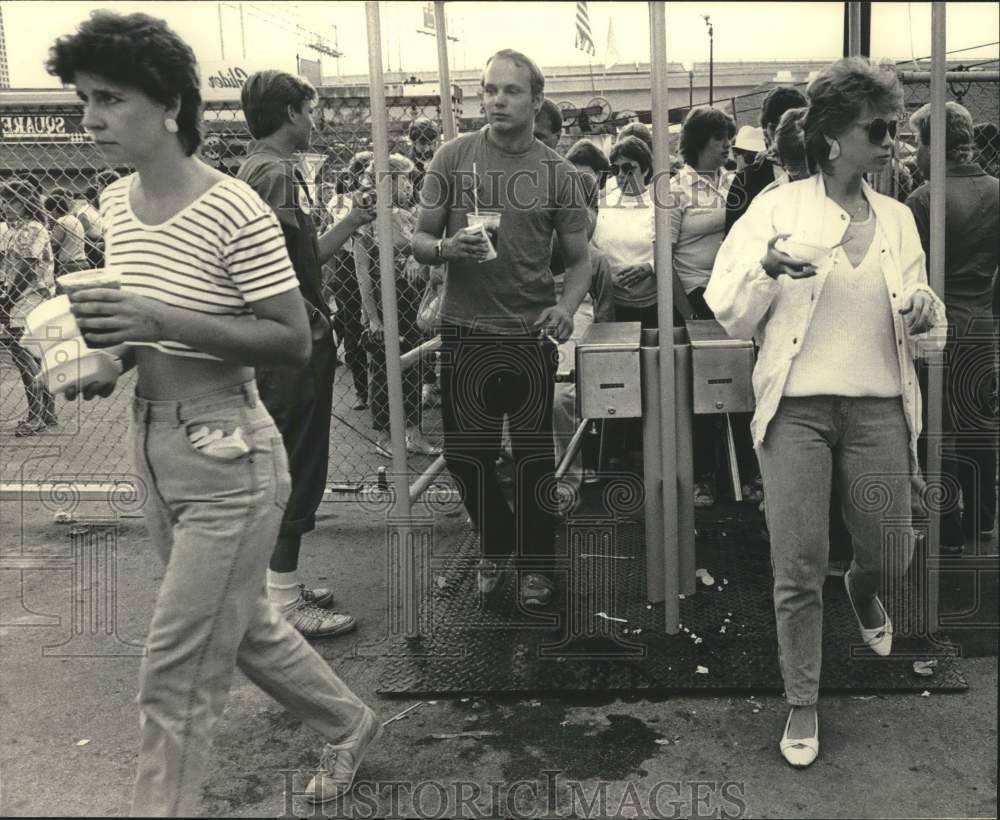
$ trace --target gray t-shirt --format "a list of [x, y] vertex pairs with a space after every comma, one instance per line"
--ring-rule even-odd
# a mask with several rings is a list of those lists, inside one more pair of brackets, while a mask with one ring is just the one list
[[470, 259], [450, 260], [440, 321], [502, 333], [515, 333], [530, 328], [545, 308], [556, 304], [554, 282], [549, 266], [553, 233], [558, 229], [565, 232], [586, 231], [588, 225], [585, 198], [572, 165], [536, 139], [524, 153], [509, 154], [487, 139], [488, 125], [474, 134], [464, 135], [444, 144], [433, 158], [423, 182], [420, 205], [424, 208], [448, 207], [446, 235], [453, 235], [467, 225], [467, 215], [474, 212], [473, 165], [475, 161], [479, 211], [501, 212], [496, 260], [481, 263]]

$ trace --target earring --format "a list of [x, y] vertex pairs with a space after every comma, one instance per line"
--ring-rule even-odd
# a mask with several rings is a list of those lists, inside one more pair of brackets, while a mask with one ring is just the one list
[[166, 131], [174, 134], [178, 133], [179, 128], [175, 118], [169, 117], [164, 120], [164, 126]]
[[828, 159], [832, 161], [838, 158], [841, 154], [841, 148], [838, 140], [828, 138], [827, 140], [829, 147]]

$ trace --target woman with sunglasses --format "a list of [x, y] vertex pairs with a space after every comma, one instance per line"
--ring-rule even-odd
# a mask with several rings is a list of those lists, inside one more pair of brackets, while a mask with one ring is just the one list
[[614, 144], [610, 152], [611, 174], [617, 184], [600, 201], [592, 244], [606, 258], [612, 279], [616, 322], [641, 322], [643, 327], [656, 327], [657, 288], [653, 270], [653, 229], [654, 211], [650, 193], [646, 190], [652, 177], [652, 155], [645, 142], [634, 136], [627, 136]]
[[[928, 288], [924, 255], [912, 214], [903, 204], [876, 192], [865, 182], [864, 173], [880, 171], [891, 158], [894, 123], [902, 108], [902, 89], [893, 71], [853, 56], [824, 69], [808, 88], [809, 109], [803, 125], [811, 176], [757, 197], [720, 248], [705, 299], [731, 337], [757, 340], [761, 348], [753, 376], [757, 407], [751, 428], [766, 487], [779, 655], [789, 712], [778, 748], [792, 767], [809, 767], [820, 750], [817, 703], [820, 680], [824, 580], [827, 575], [831, 487], [838, 487], [842, 513], [853, 540], [854, 558], [843, 580], [863, 644], [880, 657], [892, 651], [893, 626], [878, 595], [885, 572], [896, 583], [911, 560], [910, 486], [917, 469], [917, 440], [921, 427], [920, 398], [913, 358], [929, 348], [943, 348], [946, 324], [943, 302]], [[807, 262], [805, 244], [779, 246], [785, 237], [820, 248]]]
[[[281, 435], [256, 392], [255, 365], [303, 367], [310, 354], [310, 328], [278, 219], [250, 186], [209, 167], [195, 155], [201, 140], [199, 71], [192, 49], [158, 18], [96, 10], [75, 34], [59, 38], [50, 51], [47, 70], [75, 88], [83, 104], [83, 126], [109, 161], [136, 171], [108, 185], [100, 198], [108, 266], [122, 272], [121, 289], [90, 288], [69, 294], [84, 340], [95, 346], [126, 344], [137, 374], [131, 418], [135, 463], [149, 537], [166, 566], [147, 635], [138, 696], [141, 742], [131, 808], [132, 816], [193, 816], [197, 810], [214, 728], [223, 712], [236, 668], [330, 741], [305, 795], [313, 803], [333, 798], [348, 790], [365, 749], [381, 728], [372, 710], [359, 700], [266, 597], [265, 574], [292, 485]], [[114, 382], [86, 389], [83, 398], [111, 394]]]

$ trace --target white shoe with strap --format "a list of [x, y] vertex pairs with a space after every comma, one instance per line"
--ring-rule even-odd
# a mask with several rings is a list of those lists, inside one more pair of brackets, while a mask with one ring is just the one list
[[815, 724], [813, 736], [804, 738], [789, 738], [788, 734], [793, 712], [790, 710], [779, 746], [780, 751], [785, 760], [792, 766], [796, 768], [805, 768], [811, 765], [818, 756], [819, 748], [819, 737], [818, 714], [814, 714]]
[[844, 580], [847, 596], [859, 626], [863, 642], [873, 650], [877, 655], [885, 657], [891, 654], [893, 631], [893, 626], [890, 619], [879, 598], [875, 596], [874, 600], [883, 618], [883, 624], [879, 627], [871, 629], [864, 627], [853, 600], [849, 578], [850, 578], [850, 571], [844, 573]]

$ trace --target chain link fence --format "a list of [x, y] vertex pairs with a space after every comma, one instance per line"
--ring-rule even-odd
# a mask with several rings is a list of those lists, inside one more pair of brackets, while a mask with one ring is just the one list
[[[124, 374], [110, 399], [70, 403], [56, 396], [57, 423], [27, 435], [18, 426], [28, 415], [27, 395], [9, 332], [0, 330], [6, 340], [0, 347], [0, 483], [11, 485], [60, 480], [73, 482], [104, 481], [130, 474], [132, 457], [128, 449], [129, 398], [134, 390], [134, 373]], [[81, 126], [82, 106], [71, 103], [48, 104], [29, 102], [0, 104], [0, 182], [23, 181], [30, 185], [27, 195], [18, 187], [47, 231], [56, 274], [68, 269], [59, 257], [61, 231], [56, 217], [43, 203], [63, 191], [75, 210], [95, 209], [100, 191], [117, 174], [129, 173], [127, 168], [110, 169]], [[345, 248], [323, 268], [326, 295], [336, 312], [335, 326], [340, 342], [333, 400], [328, 481], [333, 487], [369, 482], [390, 459], [378, 451], [370, 406], [366, 405], [369, 360], [351, 251]], [[349, 173], [352, 157], [371, 148], [371, 109], [367, 94], [351, 88], [322, 88], [317, 106], [311, 151], [299, 158], [317, 228], [322, 232], [342, 216], [358, 177]], [[251, 140], [239, 102], [208, 102], [204, 115], [202, 159], [226, 173], [236, 175]], [[387, 100], [391, 151], [411, 156], [408, 128], [416, 118], [426, 117], [442, 128], [439, 96], [410, 96], [402, 85]], [[440, 444], [441, 425], [431, 360], [426, 359], [420, 369], [427, 384], [421, 427], [427, 439]], [[101, 265], [104, 251], [98, 235], [85, 237], [87, 267]], [[431, 463], [431, 455], [411, 454], [411, 468], [420, 473]], [[21, 345], [31, 351], [31, 339], [25, 336]], [[13, 195], [5, 187], [5, 200]]]

